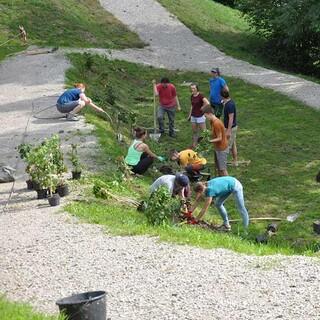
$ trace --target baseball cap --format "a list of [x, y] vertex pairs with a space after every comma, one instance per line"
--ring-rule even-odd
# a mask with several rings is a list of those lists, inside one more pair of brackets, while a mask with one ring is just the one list
[[212, 68], [211, 71], [213, 73], [219, 73], [219, 68]]
[[179, 173], [176, 174], [176, 180], [175, 178], [176, 183], [183, 187], [185, 187], [190, 183], [189, 179], [186, 175]]

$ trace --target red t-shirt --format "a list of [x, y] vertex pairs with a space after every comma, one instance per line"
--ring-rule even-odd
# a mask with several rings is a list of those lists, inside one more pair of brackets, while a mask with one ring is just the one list
[[172, 108], [176, 106], [176, 90], [174, 85], [170, 83], [169, 82], [165, 88], [162, 83], [156, 85], [156, 87], [159, 94], [159, 97], [160, 105], [167, 108]]
[[201, 110], [202, 105], [203, 107], [203, 102], [204, 96], [200, 93], [196, 96], [191, 95], [191, 102], [192, 108], [191, 115], [194, 117], [201, 117], [203, 116], [203, 112]]

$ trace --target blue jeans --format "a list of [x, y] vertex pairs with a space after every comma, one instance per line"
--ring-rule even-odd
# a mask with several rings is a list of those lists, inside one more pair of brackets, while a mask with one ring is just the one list
[[159, 106], [158, 111], [157, 117], [159, 125], [159, 129], [160, 133], [164, 133], [164, 117], [165, 113], [167, 113], [169, 122], [169, 135], [174, 135], [174, 123], [175, 117], [176, 107], [168, 108], [164, 108], [166, 107]]
[[222, 218], [225, 225], [229, 225], [229, 221], [227, 212], [223, 204], [230, 195], [233, 194], [237, 207], [237, 208], [241, 215], [244, 227], [247, 228], [249, 224], [249, 217], [248, 212], [245, 206], [244, 201], [243, 188], [241, 183], [237, 180], [236, 181], [235, 186], [233, 191], [225, 195], [217, 197], [215, 200], [215, 205], [219, 212]]

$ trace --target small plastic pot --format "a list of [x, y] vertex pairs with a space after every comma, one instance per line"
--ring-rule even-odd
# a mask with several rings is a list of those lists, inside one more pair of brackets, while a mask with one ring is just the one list
[[37, 199], [42, 199], [47, 198], [48, 192], [48, 190], [46, 189], [38, 189], [40, 190], [36, 190], [37, 194]]
[[77, 180], [79, 180], [81, 177], [81, 171], [79, 172], [73, 172], [72, 170], [72, 179]]
[[33, 190], [34, 188], [33, 183], [34, 182], [30, 179], [26, 181], [28, 191], [29, 190]]
[[56, 193], [58, 193], [60, 197], [63, 197], [68, 195], [69, 193], [69, 188], [67, 184], [63, 185], [57, 186], [56, 191]]
[[35, 190], [40, 190], [40, 186], [38, 182], [34, 181], [32, 181], [34, 191]]
[[48, 201], [51, 207], [52, 206], [56, 206], [60, 205], [60, 198], [59, 194], [53, 194], [53, 195], [48, 197]]
[[320, 234], [320, 221], [315, 221], [313, 224], [313, 229], [316, 234]]

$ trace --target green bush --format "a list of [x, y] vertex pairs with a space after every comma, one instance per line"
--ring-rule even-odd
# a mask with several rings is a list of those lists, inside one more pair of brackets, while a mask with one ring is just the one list
[[159, 225], [172, 222], [175, 216], [179, 213], [180, 207], [180, 201], [177, 199], [172, 197], [168, 190], [165, 186], [161, 186], [153, 193], [148, 201], [146, 210], [145, 214], [149, 223], [153, 225]]
[[300, 72], [316, 76], [320, 76], [320, 2], [317, 0], [293, 0], [289, 1], [275, 0], [237, 0], [238, 8], [242, 11], [252, 27], [254, 27], [257, 33], [267, 39], [267, 50], [270, 56], [272, 56], [275, 62], [284, 67]]

